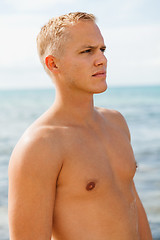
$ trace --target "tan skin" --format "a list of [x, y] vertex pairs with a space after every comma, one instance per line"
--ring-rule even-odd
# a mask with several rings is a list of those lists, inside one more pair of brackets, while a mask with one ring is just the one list
[[48, 240], [52, 238], [58, 240], [152, 240], [151, 233], [146, 214], [136, 191], [133, 180], [136, 170], [136, 164], [130, 141], [130, 134], [125, 120], [119, 112], [95, 107], [93, 103], [93, 94], [105, 91], [107, 87], [106, 82], [106, 73], [107, 62], [104, 52], [105, 47], [103, 38], [97, 26], [92, 21], [85, 22], [81, 21], [74, 26], [70, 27], [71, 39], [66, 43], [66, 47], [62, 57], [47, 56], [46, 64], [52, 75], [56, 88], [56, 98], [53, 106], [28, 128], [16, 146], [12, 154], [9, 167], [9, 212], [10, 240]]

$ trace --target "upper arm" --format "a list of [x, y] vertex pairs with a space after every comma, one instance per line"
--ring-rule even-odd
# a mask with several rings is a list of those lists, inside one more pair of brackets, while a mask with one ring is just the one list
[[11, 157], [9, 167], [9, 216], [10, 238], [12, 240], [37, 240], [41, 239], [42, 240], [51, 239], [52, 225], [52, 220], [54, 207], [54, 203], [56, 188], [56, 183], [58, 174], [60, 170], [61, 166], [60, 158], [56, 148], [51, 149], [46, 141], [42, 139], [37, 139], [32, 141], [27, 142], [23, 141], [18, 144]]
[[133, 183], [133, 189], [135, 196], [137, 209], [138, 217], [138, 228], [140, 236], [140, 239], [143, 240], [152, 240], [152, 236], [149, 224], [146, 213], [143, 206], [141, 201], [136, 190], [134, 182]]

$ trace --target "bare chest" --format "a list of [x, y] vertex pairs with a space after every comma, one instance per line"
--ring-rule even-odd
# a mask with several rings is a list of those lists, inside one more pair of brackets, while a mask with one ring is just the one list
[[104, 193], [112, 189], [117, 188], [122, 189], [127, 187], [125, 186], [129, 186], [134, 176], [136, 169], [136, 164], [133, 153], [132, 148], [128, 139], [126, 135], [112, 128], [111, 130], [98, 133], [92, 132], [80, 132], [72, 136], [72, 140], [68, 141], [66, 148], [66, 154], [64, 164], [58, 180], [58, 185], [69, 193], [74, 194], [78, 196], [82, 196], [88, 192], [97, 193]]

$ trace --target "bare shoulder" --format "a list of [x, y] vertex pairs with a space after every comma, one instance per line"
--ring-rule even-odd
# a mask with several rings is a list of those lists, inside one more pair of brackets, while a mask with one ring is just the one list
[[101, 108], [97, 108], [98, 111], [102, 114], [103, 114], [103, 115], [106, 120], [107, 121], [111, 124], [118, 128], [126, 134], [130, 141], [130, 132], [126, 121], [124, 117], [119, 111], [110, 109]]
[[9, 170], [12, 169], [16, 169], [17, 165], [19, 170], [20, 167], [22, 172], [27, 170], [31, 172], [30, 170], [39, 172], [40, 174], [41, 170], [44, 170], [48, 171], [52, 168], [53, 168], [58, 172], [61, 167], [62, 163], [62, 154], [63, 154], [60, 148], [60, 143], [59, 145], [61, 131], [57, 128], [56, 127], [42, 126], [33, 126], [26, 130], [26, 131], [20, 139], [16, 146], [15, 147], [12, 153], [9, 165]]

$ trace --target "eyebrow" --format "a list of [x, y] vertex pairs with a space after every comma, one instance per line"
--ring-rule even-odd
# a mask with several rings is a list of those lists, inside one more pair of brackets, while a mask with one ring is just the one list
[[[85, 45], [81, 47], [81, 49], [85, 49], [88, 48], [92, 49], [96, 49], [100, 46], [96, 45], [98, 46], [89, 45]], [[106, 46], [104, 45], [103, 44], [100, 48], [106, 49]]]

